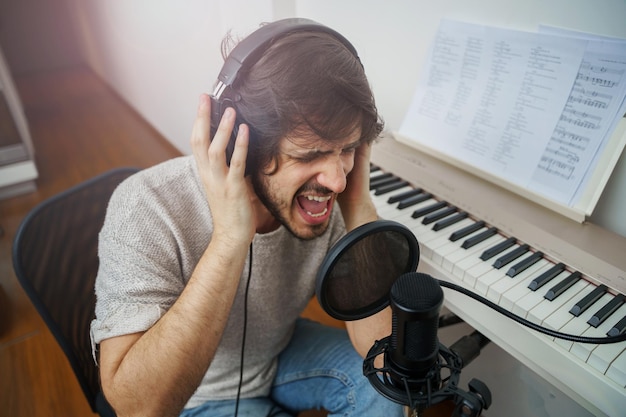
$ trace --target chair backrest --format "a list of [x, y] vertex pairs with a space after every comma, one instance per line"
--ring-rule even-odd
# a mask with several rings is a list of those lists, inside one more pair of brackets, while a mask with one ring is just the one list
[[125, 178], [139, 170], [135, 168], [119, 168], [90, 179], [39, 204], [23, 220], [16, 234], [13, 244], [13, 265], [18, 280], [64, 352], [93, 411], [105, 415], [114, 415], [111, 410], [101, 409], [109, 407], [100, 391], [98, 370], [93, 358], [90, 340], [90, 323], [94, 316], [95, 300], [94, 286], [99, 262], [97, 253], [98, 235], [103, 224], [109, 199], [113, 191]]

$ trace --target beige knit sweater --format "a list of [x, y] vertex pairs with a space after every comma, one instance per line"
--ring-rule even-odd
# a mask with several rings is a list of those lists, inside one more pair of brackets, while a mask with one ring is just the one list
[[[121, 184], [112, 196], [99, 242], [100, 266], [95, 288], [97, 297], [96, 317], [91, 326], [94, 348], [105, 338], [147, 330], [169, 309], [184, 288], [212, 235], [211, 215], [193, 158], [189, 156], [174, 159], [138, 173]], [[283, 227], [271, 233], [255, 236], [253, 243], [253, 264], [249, 291], [243, 397], [268, 395], [275, 373], [277, 355], [286, 345], [291, 337], [295, 321], [313, 295], [317, 270], [329, 248], [345, 232], [340, 213], [335, 209], [329, 230], [321, 237], [310, 241], [298, 240]], [[235, 398], [239, 381], [239, 366], [243, 324], [244, 291], [249, 266], [247, 260], [227, 326], [216, 355], [201, 384], [185, 407], [194, 407], [208, 400]]]

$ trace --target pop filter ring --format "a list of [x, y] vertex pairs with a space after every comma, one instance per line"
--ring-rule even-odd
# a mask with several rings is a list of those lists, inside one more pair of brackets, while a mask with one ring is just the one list
[[368, 317], [384, 309], [390, 302], [389, 293], [383, 294], [374, 303], [347, 311], [340, 311], [330, 303], [326, 296], [329, 285], [329, 278], [330, 274], [342, 255], [363, 238], [382, 232], [396, 232], [405, 238], [408, 250], [407, 264], [404, 272], [414, 272], [417, 268], [420, 254], [419, 245], [415, 236], [409, 229], [400, 223], [388, 220], [377, 220], [358, 227], [349, 232], [335, 243], [324, 259], [318, 271], [316, 282], [316, 296], [321, 307], [333, 318], [344, 321], [351, 321]]

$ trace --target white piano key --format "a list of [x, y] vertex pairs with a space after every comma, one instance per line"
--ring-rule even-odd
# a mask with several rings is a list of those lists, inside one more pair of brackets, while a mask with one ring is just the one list
[[562, 328], [570, 321], [575, 317], [569, 313], [569, 308], [556, 310], [542, 322], [542, 326], [546, 327], [550, 329], [558, 331]]
[[380, 217], [388, 218], [386, 219], [397, 221], [403, 224], [407, 227], [415, 226], [417, 224], [421, 225], [421, 221], [412, 218], [411, 216], [415, 209], [423, 207], [433, 203], [435, 200], [430, 199], [426, 201], [413, 206], [402, 209], [397, 209], [397, 203], [393, 205], [392, 209], [387, 210], [383, 211], [384, 215]]
[[419, 242], [422, 244], [427, 241], [432, 239], [438, 237], [430, 225], [424, 225], [421, 223], [421, 219], [415, 219], [411, 217], [411, 213], [409, 213], [408, 218], [404, 224], [413, 232]]
[[[433, 249], [433, 253], [432, 258], [433, 262], [443, 267], [447, 257], [457, 250], [461, 249], [459, 241], [455, 242], [452, 242], [448, 239], [449, 235], [447, 235], [445, 243]], [[449, 268], [444, 268], [448, 271], [451, 272], [450, 266]], [[449, 261], [447, 265], [451, 265]]]
[[461, 248], [464, 239], [460, 239], [454, 242], [449, 239], [450, 235], [454, 232], [475, 223], [474, 219], [465, 219], [438, 232], [443, 235], [435, 242], [433, 242], [431, 246], [433, 251], [432, 260], [437, 264], [443, 266], [445, 258]]
[[488, 273], [493, 269], [491, 265], [484, 261], [480, 260], [480, 263], [475, 264], [470, 268], [466, 270], [463, 276], [463, 282], [467, 284], [469, 287], [474, 288], [477, 279], [484, 274]]
[[626, 387], [626, 349], [613, 361], [605, 375], [623, 387]]
[[[494, 274], [499, 277], [505, 273], [499, 271], [493, 267], [493, 262], [495, 258], [493, 258], [486, 261], [480, 260], [482, 262], [473, 266], [466, 271], [463, 277], [463, 281], [469, 284], [474, 289], [477, 281], [482, 277], [491, 272], [496, 271]], [[499, 255], [503, 255], [512, 251], [516, 249], [519, 245], [515, 243], [514, 245], [499, 254]], [[482, 279], [487, 279], [486, 277]]]
[[[370, 192], [375, 205], [381, 207], [384, 205], [393, 206], [387, 202], [390, 197], [396, 195], [409, 191], [416, 189], [410, 185], [406, 185], [396, 190], [380, 195], [375, 195], [375, 190], [371, 190]], [[397, 203], [393, 203], [393, 205], [397, 205]]]
[[490, 239], [477, 245], [471, 249], [471, 255], [464, 257], [457, 262], [456, 263], [453, 269], [453, 274], [459, 278], [459, 279], [463, 279], [465, 272], [476, 265], [485, 263], [480, 257], [483, 250], [501, 242], [505, 240], [504, 236], [498, 235]]
[[[595, 352], [598, 361], [606, 363], [605, 370], [620, 352], [615, 349], [601, 349], [604, 345], [584, 343], [574, 343], [571, 349], [570, 349], [573, 354], [584, 361], [589, 362], [592, 352]], [[606, 321], [596, 328], [591, 326], [580, 336], [591, 337], [607, 337], [606, 334], [617, 321], [626, 314], [626, 305], [622, 305], [619, 309], [614, 312]], [[621, 344], [621, 350], [625, 347], [626, 343], [609, 344], [610, 345], [615, 345], [614, 347], [619, 349]], [[597, 311], [596, 307], [593, 312]], [[600, 299], [598, 303], [602, 303]], [[610, 295], [608, 299], [612, 298]]]
[[[591, 327], [587, 322], [599, 307], [607, 303], [613, 296], [607, 293], [603, 295], [600, 299], [577, 317], [572, 315], [572, 319], [567, 322], [559, 331], [569, 334], [576, 335], [581, 335]], [[573, 342], [557, 338], [556, 343], [569, 350], [573, 347]]]
[[378, 180], [380, 178], [391, 178], [392, 174], [388, 172], [380, 171], [382, 170], [378, 170], [376, 171], [371, 171], [370, 174], [370, 182]]
[[[587, 362], [593, 367], [602, 373], [606, 373], [611, 363], [621, 354], [626, 351], [626, 342], [622, 342], [616, 343], [593, 345], [597, 347], [592, 349], [591, 353]], [[621, 307], [625, 310], [620, 309], [621, 313], [619, 317], [623, 317], [626, 312], [626, 305]], [[614, 325], [615, 320], [613, 320]]]
[[439, 201], [431, 199], [411, 207], [406, 209], [408, 211], [411, 218], [415, 225], [419, 225], [418, 226], [421, 231], [420, 234], [431, 234], [436, 232], [432, 230], [432, 224], [422, 224], [423, 216], [417, 218], [413, 218], [412, 215], [415, 211], [429, 206], [433, 204], [439, 203]]
[[[516, 300], [511, 311], [515, 312], [515, 304], [530, 291], [527, 287], [530, 281], [544, 270], [549, 268], [549, 261], [542, 260], [533, 265], [513, 278], [506, 276], [507, 279], [502, 279], [490, 286], [487, 292], [487, 298], [499, 304], [501, 303], [502, 295], [510, 291], [520, 291], [520, 296], [514, 296], [510, 295], [508, 298], [512, 300]], [[524, 309], [521, 315], [519, 311], [515, 314], [525, 317], [528, 310]]]
[[504, 271], [496, 269], [492, 267], [488, 272], [476, 278], [476, 282], [474, 283], [474, 287], [475, 291], [481, 295], [486, 296], [490, 286], [503, 279], [508, 277], [511, 282], [511, 278], [506, 276]]
[[424, 225], [421, 223], [421, 219], [416, 219], [420, 224], [420, 243], [428, 247], [424, 248], [428, 251], [428, 253], [432, 252], [432, 245], [431, 243], [441, 237], [443, 236], [440, 232], [432, 230], [432, 225]]
[[[545, 292], [545, 288], [543, 288], [533, 291], [528, 288], [528, 286], [533, 279], [545, 272], [551, 268], [554, 264], [544, 259], [527, 269], [532, 272], [533, 278], [529, 281], [524, 281], [525, 287], [524, 295], [516, 301], [513, 307], [513, 312], [519, 315], [523, 312], [525, 317], [538, 324], [540, 323], [533, 320], [527, 313], [534, 308], [540, 303], [545, 300], [544, 296]], [[561, 279], [566, 277], [568, 273], [564, 273], [556, 276], [555, 279]], [[496, 290], [505, 291], [508, 289], [491, 288], [495, 292]], [[524, 274], [525, 271], [520, 274]]]
[[[505, 279], [505, 283], [513, 282], [514, 283], [520, 282], [520, 280], [506, 275], [508, 267], [506, 266], [500, 269], [493, 269], [488, 273], [483, 275], [478, 278], [475, 285], [475, 289], [482, 295], [486, 296], [490, 287], [500, 281]], [[512, 248], [511, 250], [504, 252], [504, 254], [516, 249]]]
[[397, 211], [396, 204], [392, 205], [387, 204], [383, 205], [385, 206], [377, 207], [377, 212], [379, 216], [379, 217], [390, 220]]
[[390, 197], [384, 196], [374, 195], [372, 191], [371, 196], [377, 211], [380, 213], [380, 212], [389, 211], [394, 209], [397, 207], [398, 203], [389, 204], [387, 201]]
[[493, 289], [492, 296], [501, 292], [500, 298], [498, 304], [502, 307], [510, 311], [513, 311], [515, 305], [521, 298], [527, 294], [528, 289], [528, 285], [532, 280], [535, 275], [525, 271], [520, 274], [521, 276], [517, 284], [507, 289], [507, 282], [502, 280], [492, 287]]
[[[573, 319], [576, 318], [569, 311], [572, 305], [579, 299], [594, 288], [596, 287], [588, 283], [585, 288], [569, 300], [562, 305], [562, 307], [552, 312], [541, 324], [551, 329], [559, 331]], [[585, 280], [579, 280], [575, 285]]]
[[626, 342], [616, 343], [597, 345], [597, 347], [593, 349], [587, 362], [591, 366], [595, 369], [604, 374], [606, 373], [611, 363], [620, 355], [626, 352]]
[[[479, 256], [483, 250], [504, 240], [502, 235], [497, 234], [477, 244], [472, 247], [467, 249], [460, 247], [455, 251], [446, 256], [443, 262], [443, 268], [453, 274], [456, 264], [469, 257], [475, 258], [480, 262]], [[482, 229], [474, 233], [478, 234], [482, 232], [486, 229]], [[470, 237], [474, 235], [474, 234], [467, 236]], [[462, 279], [462, 273], [460, 277]]]
[[[545, 299], [530, 311], [528, 317], [534, 322], [543, 324], [555, 311], [562, 310], [566, 311], [569, 315], [569, 309], [578, 296], [589, 289], [589, 282], [584, 280], [580, 280], [554, 300], [550, 301]], [[570, 275], [567, 272], [565, 276]], [[542, 293], [546, 292], [545, 288]], [[560, 278], [563, 275], [559, 275]]]
[[424, 236], [421, 241], [423, 244], [426, 251], [425, 255], [439, 265], [441, 265], [441, 255], [437, 260], [434, 253], [438, 247], [451, 243], [449, 239], [450, 234], [470, 224], [474, 223], [474, 221], [470, 219], [465, 219], [442, 230], [436, 231], [432, 230], [432, 224], [431, 227], [431, 232]]
[[378, 213], [381, 218], [398, 222], [402, 224], [407, 228], [411, 229], [411, 225], [415, 224], [415, 220], [410, 217], [411, 211], [407, 209], [401, 210], [397, 209], [394, 204], [394, 207], [390, 209], [386, 210], [380, 210]]

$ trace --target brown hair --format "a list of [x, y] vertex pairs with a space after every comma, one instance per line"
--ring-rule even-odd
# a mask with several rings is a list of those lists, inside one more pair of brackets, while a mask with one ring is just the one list
[[290, 33], [276, 41], [251, 68], [239, 75], [229, 94], [237, 109], [239, 123], [247, 123], [250, 128], [251, 139], [248, 160], [252, 173], [276, 161], [280, 139], [301, 129], [310, 131], [325, 140], [331, 141], [344, 138], [360, 126], [362, 141], [372, 142], [383, 129], [383, 123], [377, 111], [371, 90], [360, 61], [340, 42], [329, 34], [311, 31]]

